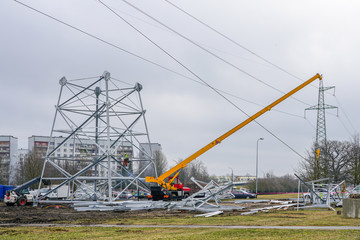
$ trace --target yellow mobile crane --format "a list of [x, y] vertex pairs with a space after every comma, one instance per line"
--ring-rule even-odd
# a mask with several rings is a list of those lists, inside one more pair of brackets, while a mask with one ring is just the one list
[[[224, 134], [208, 144], [166, 172], [157, 178], [153, 177], [146, 177], [144, 181], [151, 183], [157, 183], [159, 186], [151, 186], [151, 196], [153, 200], [174, 199], [180, 199], [186, 197], [190, 194], [190, 188], [185, 188], [181, 182], [180, 183], [178, 177], [180, 170], [186, 167], [188, 163], [189, 163], [215, 146], [234, 133], [266, 112], [271, 110], [272, 108], [280, 103], [312, 82], [317, 79], [322, 80], [322, 75], [317, 74], [311, 78], [283, 96], [247, 119]], [[175, 175], [171, 177], [172, 173]], [[165, 181], [167, 178], [167, 182]]]

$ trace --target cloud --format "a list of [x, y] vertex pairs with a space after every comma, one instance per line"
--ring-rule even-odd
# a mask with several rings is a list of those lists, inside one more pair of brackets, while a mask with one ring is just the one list
[[[142, 92], [151, 138], [163, 145], [163, 149], [169, 160], [184, 158], [244, 120], [246, 116], [212, 90], [186, 78], [157, 67], [28, 9], [14, 2], [4, 1], [0, 3], [0, 22], [5, 23], [0, 47], [1, 99], [3, 104], [0, 122], [0, 133], [18, 136], [22, 147], [26, 147], [26, 136], [49, 134], [59, 90], [58, 80], [64, 75], [69, 79], [98, 76], [106, 69], [116, 78], [131, 84], [139, 81], [144, 87]], [[327, 1], [270, 1], [243, 2], [233, 1], [173, 1], [178, 5], [192, 14], [263, 57], [306, 80], [318, 72], [324, 74], [325, 85], [337, 85], [337, 97], [352, 123], [353, 127], [346, 121], [341, 122], [331, 115], [327, 115], [328, 137], [346, 139], [350, 137], [341, 124], [346, 124], [353, 134], [359, 130], [357, 106], [357, 61], [359, 53], [360, 30], [356, 25], [359, 21], [359, 4], [354, 1], [331, 2]], [[162, 1], [150, 2], [132, 2], [170, 26], [238, 67], [234, 68], [175, 35], [130, 7], [116, 1], [106, 1], [109, 5], [121, 14], [202, 79], [215, 87], [244, 99], [265, 106], [283, 94], [242, 73], [240, 69], [284, 92], [296, 87], [300, 82], [207, 29]], [[196, 78], [117, 17], [95, 1], [55, 1], [50, 4], [46, 1], [24, 2], [102, 39], [189, 77]], [[266, 137], [261, 144], [262, 171], [272, 170], [278, 175], [292, 172], [294, 167], [301, 158], [257, 125], [252, 123], [201, 157], [210, 173], [221, 174], [230, 173], [229, 166], [239, 175], [253, 172], [256, 141], [259, 137]], [[300, 117], [307, 106], [317, 104], [317, 82], [308, 87], [294, 96], [307, 104], [289, 98], [275, 109], [297, 115], [293, 116], [273, 111], [267, 113], [258, 120], [268, 129], [303, 155], [310, 146], [315, 136], [316, 113], [308, 114], [310, 123]], [[234, 103], [249, 114], [257, 112], [261, 107], [224, 94]], [[337, 101], [330, 95], [326, 95], [326, 102], [336, 105]]]

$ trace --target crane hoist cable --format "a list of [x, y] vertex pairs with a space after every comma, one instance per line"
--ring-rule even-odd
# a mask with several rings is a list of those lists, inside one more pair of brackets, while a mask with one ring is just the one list
[[322, 80], [321, 75], [317, 74], [311, 78], [284, 95], [272, 103], [251, 116], [247, 119], [225, 133], [191, 155], [163, 174], [156, 178], [148, 175], [145, 179], [146, 182], [152, 183], [156, 183], [160, 186], [168, 190], [176, 190], [172, 185], [172, 180], [171, 180], [166, 183], [165, 180], [175, 173], [175, 176], [171, 179], [173, 179], [178, 176], [180, 170], [186, 167], [189, 163], [195, 159], [208, 151], [236, 132], [262, 115], [297, 92], [305, 87], [317, 79]]

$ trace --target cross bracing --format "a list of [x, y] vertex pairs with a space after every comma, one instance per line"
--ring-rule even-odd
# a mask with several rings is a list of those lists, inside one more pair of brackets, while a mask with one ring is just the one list
[[[110, 77], [110, 72], [106, 72], [96, 80], [91, 82], [87, 79], [73, 83], [64, 77], [60, 81], [60, 92], [57, 104], [47, 152], [40, 180], [50, 180], [54, 187], [47, 193], [36, 197], [36, 201], [44, 201], [49, 194], [64, 186], [68, 187], [68, 193], [65, 200], [88, 199], [97, 199], [111, 201], [116, 200], [118, 196], [114, 192], [121, 194], [124, 190], [135, 189], [149, 190], [140, 176], [149, 167], [155, 168], [153, 156], [143, 106], [140, 93], [142, 86], [137, 82], [134, 87], [121, 87], [122, 83]], [[150, 144], [147, 152], [138, 146], [141, 144]]]

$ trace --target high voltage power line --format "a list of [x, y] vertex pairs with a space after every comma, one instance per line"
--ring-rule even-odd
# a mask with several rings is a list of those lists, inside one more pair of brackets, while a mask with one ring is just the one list
[[[44, 12], [30, 6], [17, 0], [12, 0], [17, 3], [22, 5], [30, 9], [51, 19], [68, 27], [85, 35], [117, 49], [123, 52], [139, 59], [146, 62], [163, 69], [174, 74], [192, 81], [196, 82], [200, 84], [205, 85], [205, 84], [201, 82], [196, 79], [189, 77], [176, 71], [166, 67], [156, 62], [143, 57], [139, 55], [122, 48], [117, 45], [106, 40], [102, 38], [90, 33], [64, 21], [50, 15]], [[259, 106], [264, 107], [264, 105], [259, 104], [240, 97], [222, 90], [218, 89], [215, 89], [225, 94], [233, 97], [245, 102], [253, 104]], [[288, 115], [300, 118], [302, 118], [302, 116], [275, 109], [272, 111], [275, 111]], [[78, 79], [73, 79], [76, 80]]]
[[[17, 0], [13, 0], [16, 2], [37, 12], [71, 28], [86, 35], [106, 44], [124, 52], [142, 60], [156, 66], [180, 76], [196, 82], [201, 84], [207, 86], [212, 89], [229, 102], [241, 111], [246, 115], [249, 116], [228, 99], [221, 93], [232, 96], [247, 102], [261, 106], [261, 105], [241, 98], [215, 88], [209, 85], [202, 79], [185, 66], [182, 66], [194, 75], [197, 79], [194, 79], [183, 74], [179, 73], [160, 64], [153, 61], [140, 56], [129, 51], [101, 38], [89, 33], [74, 26], [49, 15]], [[237, 67], [232, 64], [224, 59], [221, 59], [225, 62], [251, 77], [276, 90], [282, 92], [281, 90], [277, 89], [270, 85], [257, 78]], [[279, 69], [300, 80], [301, 79], [281, 68], [262, 57], [258, 55], [257, 56], [261, 59]], [[275, 135], [268, 130], [259, 123], [257, 123], [272, 135], [280, 141], [287, 146], [293, 151], [303, 158], [302, 156], [280, 139]], [[220, 58], [217, 55], [204, 48], [200, 46], [198, 46], [205, 51], [218, 58]], [[293, 116], [300, 117], [300, 116], [293, 114], [287, 113], [283, 111], [276, 110], [276, 111]], [[108, 7], [109, 10], [118, 15], [115, 11]], [[123, 2], [131, 5], [130, 3], [124, 0]], [[105, 6], [106, 6], [103, 2], [99, 1]], [[193, 42], [190, 38], [188, 41]], [[307, 103], [299, 101], [307, 105]], [[166, 2], [170, 3], [169, 1], [165, 0]], [[198, 44], [194, 42], [195, 45], [199, 45]], [[161, 49], [160, 45], [157, 47]], [[173, 56], [172, 58], [177, 61]], [[163, 49], [164, 53], [166, 51]], [[201, 82], [197, 80], [198, 78]], [[151, 18], [151, 16], [147, 16]], [[147, 40], [151, 41], [150, 39]]]
[[[191, 14], [187, 11], [175, 4], [168, 0], [163, 0], [175, 8], [199, 23], [209, 29], [226, 39], [232, 43], [250, 53], [255, 56], [274, 67], [275, 68], [303, 82], [303, 80], [299, 77], [291, 73], [282, 67], [276, 64], [256, 53], [238, 42], [221, 32], [203, 21]], [[345, 116], [353, 130], [356, 132], [355, 128], [354, 128], [352, 123], [347, 115], [345, 111], [341, 106], [340, 108], [340, 103], [335, 94], [333, 95], [339, 106], [339, 107]], [[350, 135], [351, 135], [349, 131], [339, 116], [337, 116], [340, 122], [349, 134]], [[317, 88], [316, 86], [310, 85], [313, 87]], [[329, 94], [331, 93], [326, 93]]]

